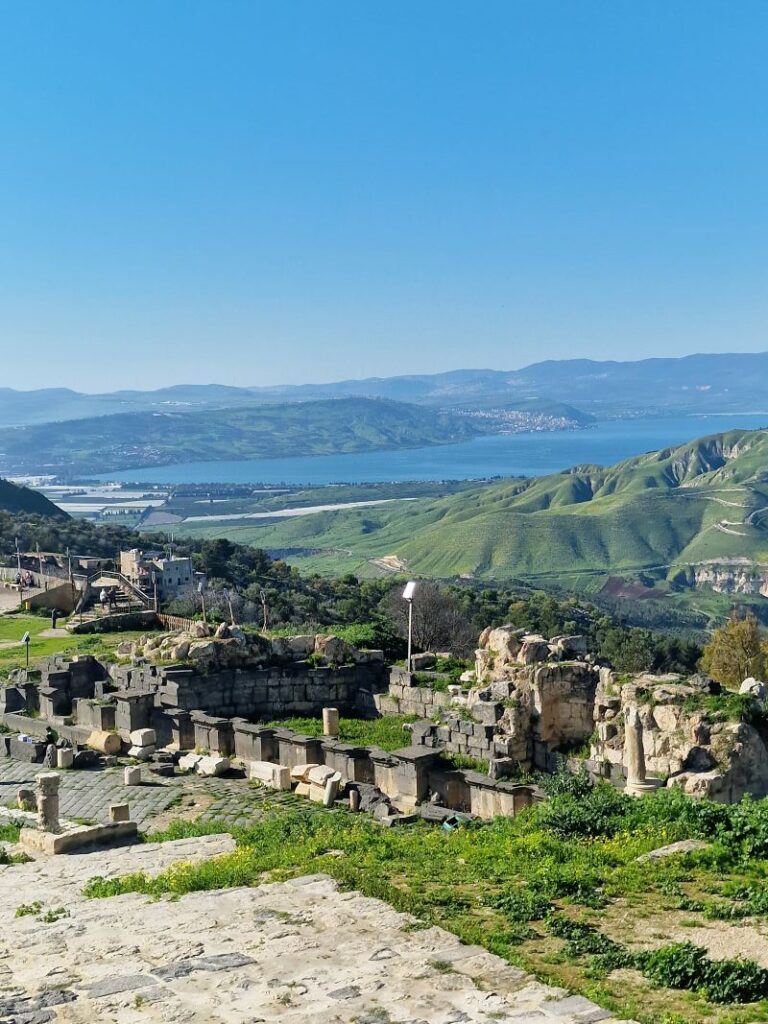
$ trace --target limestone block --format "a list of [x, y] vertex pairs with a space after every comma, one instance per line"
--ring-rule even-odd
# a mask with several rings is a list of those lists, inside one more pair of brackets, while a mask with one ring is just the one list
[[337, 796], [341, 782], [341, 774], [336, 772], [326, 780], [324, 791], [323, 803], [325, 807], [332, 807]]
[[118, 804], [113, 804], [109, 806], [110, 822], [126, 822], [130, 820], [130, 808], [128, 803], [120, 803]]
[[321, 803], [325, 803], [325, 784], [319, 785], [312, 782], [309, 786], [309, 799], [314, 802]]
[[151, 746], [155, 746], [156, 742], [156, 734], [154, 730], [149, 728], [133, 730], [130, 734], [130, 741], [132, 746], [136, 747]]
[[17, 801], [19, 809], [29, 812], [34, 812], [36, 809], [36, 795], [34, 790], [29, 788], [20, 788], [17, 793]]
[[335, 774], [334, 769], [324, 765], [317, 765], [309, 770], [307, 774], [307, 779], [309, 783], [323, 788], [328, 778]]
[[291, 790], [291, 771], [288, 767], [265, 761], [251, 761], [249, 765], [249, 779], [263, 783], [270, 788], [278, 790]]
[[189, 753], [181, 757], [178, 762], [179, 769], [183, 771], [195, 771], [203, 756], [195, 753]]
[[739, 691], [740, 694], [747, 694], [752, 696], [759, 701], [765, 702], [768, 691], [764, 683], [752, 677], [747, 677], [741, 684]]
[[230, 763], [229, 759], [225, 757], [209, 756], [202, 756], [197, 764], [197, 773], [204, 776], [220, 776], [225, 774], [230, 768]]
[[306, 634], [304, 635], [298, 635], [285, 638], [287, 647], [291, 654], [301, 656], [305, 656], [314, 652], [315, 646], [315, 634]]
[[146, 761], [150, 760], [155, 751], [154, 745], [150, 746], [131, 746], [128, 751], [128, 756], [139, 760]]
[[435, 654], [431, 653], [423, 653], [419, 654], [413, 654], [411, 660], [411, 671], [423, 671], [431, 669], [435, 666], [436, 660]]
[[304, 797], [308, 797], [310, 795], [310, 791], [311, 787], [308, 783], [300, 782], [296, 787], [294, 791], [297, 795]]
[[290, 774], [292, 782], [309, 782], [308, 776], [311, 769], [318, 767], [323, 767], [319, 765], [310, 763], [311, 764], [297, 764], [290, 769]]
[[74, 757], [74, 749], [67, 747], [65, 748], [57, 748], [57, 769], [70, 769], [73, 767]]
[[124, 768], [124, 786], [137, 786], [141, 784], [142, 778], [141, 769], [138, 765]]

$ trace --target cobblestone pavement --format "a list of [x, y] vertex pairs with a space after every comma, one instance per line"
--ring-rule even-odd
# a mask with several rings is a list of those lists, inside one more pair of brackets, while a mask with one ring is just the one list
[[[544, 985], [481, 948], [462, 945], [456, 937], [439, 928], [417, 929], [413, 918], [356, 892], [340, 892], [330, 877], [317, 875], [257, 887], [195, 892], [173, 900], [150, 900], [138, 894], [87, 900], [82, 894], [84, 883], [94, 876], [111, 877], [141, 870], [154, 875], [175, 862], [205, 859], [234, 849], [230, 836], [219, 835], [162, 844], [142, 844], [85, 854], [53, 857], [0, 869], [0, 1024], [91, 1024], [96, 1021], [123, 1024], [315, 1024], [318, 1020], [336, 1024], [477, 1024], [586, 1024], [612, 1021], [611, 1015], [584, 998]], [[40, 901], [38, 912], [15, 916], [20, 903]]]
[[[144, 768], [142, 786], [126, 787], [123, 783], [123, 767], [119, 768], [60, 771], [60, 811], [63, 818], [71, 820], [83, 819], [104, 822], [109, 821], [109, 804], [129, 802], [132, 817], [144, 832], [151, 828], [155, 817], [175, 804], [182, 805], [185, 796], [203, 795], [212, 801], [199, 816], [204, 820], [220, 821], [231, 827], [244, 826], [255, 823], [263, 813], [264, 805], [286, 802], [312, 813], [315, 809], [305, 801], [291, 794], [271, 793], [250, 784], [243, 778], [206, 778], [178, 775], [171, 778], [157, 779]], [[0, 760], [0, 806], [15, 809], [19, 787], [34, 787], [37, 775], [46, 770], [42, 765], [22, 762], [7, 758]]]

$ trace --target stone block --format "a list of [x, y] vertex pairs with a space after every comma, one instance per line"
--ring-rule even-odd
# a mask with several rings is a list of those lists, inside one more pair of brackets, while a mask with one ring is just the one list
[[34, 790], [29, 788], [20, 788], [17, 793], [17, 800], [18, 808], [23, 811], [32, 812], [36, 811], [37, 806], [36, 799], [36, 794]]
[[130, 821], [130, 807], [128, 803], [110, 804], [109, 811], [110, 821], [114, 823]]
[[291, 767], [290, 772], [291, 780], [294, 782], [309, 782], [308, 776], [311, 769], [322, 766], [314, 764], [298, 764]]
[[314, 802], [321, 803], [325, 803], [325, 784], [320, 785], [314, 783], [310, 783], [309, 788], [309, 799]]
[[337, 797], [341, 782], [341, 774], [336, 772], [326, 780], [324, 791], [323, 803], [325, 807], [332, 807]]
[[149, 761], [155, 752], [155, 746], [131, 746], [128, 751], [128, 756], [143, 761]]
[[181, 757], [178, 762], [179, 769], [185, 771], [195, 771], [199, 763], [203, 760], [203, 756], [195, 753], [189, 753]]
[[70, 747], [65, 747], [63, 748], [58, 748], [56, 753], [57, 757], [57, 769], [70, 769], [73, 767], [74, 759], [74, 750]]
[[44, 832], [29, 828], [22, 828], [18, 841], [23, 849], [33, 853], [52, 855], [68, 853], [74, 850], [98, 844], [102, 845], [134, 838], [137, 834], [137, 822], [127, 821], [103, 825], [81, 826], [61, 833]]
[[203, 756], [197, 764], [197, 770], [198, 774], [206, 776], [222, 776], [230, 769], [230, 762], [227, 757]]
[[317, 765], [309, 770], [307, 777], [309, 784], [324, 787], [327, 779], [335, 774], [334, 769], [324, 765]]
[[156, 734], [154, 729], [146, 728], [133, 730], [130, 734], [130, 742], [133, 747], [146, 747], [150, 746], [154, 747], [156, 744]]
[[249, 779], [263, 783], [270, 788], [278, 790], [291, 790], [291, 769], [274, 763], [261, 761], [252, 761], [249, 765]]
[[310, 791], [311, 787], [308, 783], [300, 782], [295, 788], [294, 792], [298, 795], [303, 797], [307, 797], [310, 795]]
[[142, 778], [141, 766], [133, 766], [124, 768], [124, 786], [137, 786], [141, 784]]

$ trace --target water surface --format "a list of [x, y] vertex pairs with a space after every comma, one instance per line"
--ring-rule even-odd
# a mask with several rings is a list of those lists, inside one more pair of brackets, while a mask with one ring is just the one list
[[483, 437], [459, 444], [390, 451], [268, 459], [197, 462], [123, 471], [102, 476], [101, 480], [179, 484], [192, 483], [244, 483], [297, 484], [360, 483], [386, 481], [475, 479], [499, 476], [544, 475], [584, 463], [608, 465], [638, 454], [682, 443], [705, 435], [735, 428], [754, 429], [768, 426], [766, 414], [724, 414], [600, 422], [587, 430], [527, 433]]

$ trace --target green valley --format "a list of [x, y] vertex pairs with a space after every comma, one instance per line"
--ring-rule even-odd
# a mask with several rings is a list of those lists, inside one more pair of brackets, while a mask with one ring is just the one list
[[539, 479], [494, 482], [470, 487], [444, 497], [424, 497], [404, 502], [290, 518], [182, 524], [179, 531], [194, 536], [226, 536], [273, 550], [306, 569], [332, 574], [343, 570], [373, 575], [393, 567], [417, 574], [445, 578], [464, 576], [491, 581], [515, 578], [582, 591], [598, 591], [610, 575], [631, 578], [644, 577], [664, 590], [705, 581], [717, 565], [722, 588], [730, 584], [721, 576], [727, 566], [742, 589], [759, 591], [763, 572], [768, 586], [768, 432], [735, 430], [623, 461], [612, 467], [583, 466]]

